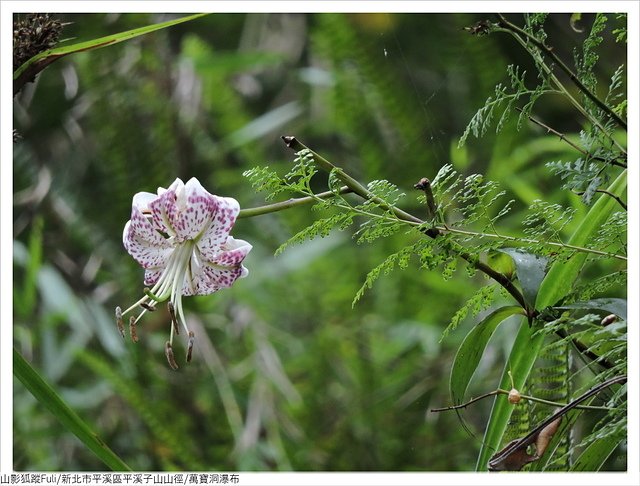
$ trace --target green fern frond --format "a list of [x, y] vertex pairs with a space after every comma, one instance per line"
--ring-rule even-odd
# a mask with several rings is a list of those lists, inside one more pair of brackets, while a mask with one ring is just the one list
[[561, 205], [540, 200], [534, 200], [530, 207], [526, 216], [523, 220], [524, 227], [523, 232], [532, 238], [543, 241], [546, 240], [561, 241], [560, 234], [565, 227], [572, 219], [575, 213], [575, 209], [562, 207]]
[[276, 256], [282, 253], [288, 247], [296, 244], [300, 244], [308, 240], [311, 240], [317, 237], [326, 237], [334, 228], [343, 229], [351, 224], [355, 215], [351, 213], [338, 213], [338, 214], [325, 218], [317, 220], [309, 226], [300, 231], [293, 236], [276, 249], [275, 254]]
[[[601, 34], [606, 27], [607, 19], [606, 15], [599, 13], [596, 16], [590, 32], [588, 36], [583, 43], [581, 56], [574, 52], [577, 69], [577, 75], [581, 82], [590, 90], [594, 93], [597, 86], [597, 79], [594, 72], [594, 68], [599, 58], [596, 50], [603, 40]], [[593, 102], [584, 96], [583, 103], [587, 106], [593, 106]]]
[[441, 335], [440, 342], [463, 321], [470, 313], [474, 316], [487, 309], [492, 304], [496, 297], [496, 292], [495, 292], [497, 285], [484, 285], [477, 290], [463, 305], [453, 316]]
[[406, 246], [397, 252], [393, 253], [386, 257], [384, 261], [370, 271], [367, 275], [363, 284], [357, 292], [352, 303], [353, 308], [367, 290], [372, 288], [374, 282], [382, 275], [388, 275], [396, 266], [402, 269], [407, 268], [411, 255], [415, 253], [417, 247], [421, 246], [421, 241], [413, 245]]
[[495, 87], [494, 94], [487, 99], [484, 105], [473, 116], [463, 132], [458, 144], [458, 148], [462, 147], [471, 133], [476, 138], [483, 137], [492, 124], [497, 110], [501, 113], [496, 126], [496, 134], [503, 129], [518, 101], [522, 99], [528, 100], [521, 109], [517, 127], [521, 127], [522, 123], [531, 113], [535, 104], [542, 95], [553, 92], [546, 77], [542, 76], [540, 84], [533, 89], [527, 88], [525, 81], [526, 71], [520, 72], [519, 67], [510, 64], [507, 68], [507, 74], [510, 84], [510, 88], [500, 83]]
[[612, 214], [611, 216], [600, 229], [589, 244], [590, 247], [611, 253], [626, 255], [627, 251], [627, 211], [620, 211]]
[[626, 288], [627, 282], [627, 270], [623, 269], [591, 280], [586, 283], [576, 287], [566, 300], [567, 303], [578, 301], [585, 301], [590, 299], [596, 295], [601, 295], [608, 291], [613, 287], [618, 286], [622, 288]]

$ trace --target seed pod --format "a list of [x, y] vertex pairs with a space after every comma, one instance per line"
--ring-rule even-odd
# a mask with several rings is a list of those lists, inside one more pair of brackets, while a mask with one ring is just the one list
[[513, 404], [517, 404], [521, 401], [521, 397], [520, 393], [517, 389], [513, 388], [509, 391], [508, 398], [509, 403]]

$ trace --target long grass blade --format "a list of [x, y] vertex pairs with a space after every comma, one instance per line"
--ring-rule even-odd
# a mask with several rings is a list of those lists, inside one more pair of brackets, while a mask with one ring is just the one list
[[41, 403], [61, 422], [64, 427], [75, 435], [107, 466], [114, 471], [131, 471], [128, 465], [107, 446], [98, 436], [62, 399], [53, 389], [24, 358], [14, 347], [13, 354], [13, 373], [37, 400]]
[[71, 54], [100, 48], [112, 45], [149, 33], [192, 20], [193, 20], [208, 14], [195, 14], [177, 19], [160, 23], [149, 25], [135, 29], [79, 43], [59, 47], [41, 52], [24, 63], [14, 72], [14, 94], [18, 92], [26, 82], [53, 62], [63, 57]]

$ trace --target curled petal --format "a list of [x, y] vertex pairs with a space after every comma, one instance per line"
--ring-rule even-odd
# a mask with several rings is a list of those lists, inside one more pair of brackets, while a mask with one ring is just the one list
[[142, 213], [146, 213], [150, 211], [149, 206], [153, 200], [157, 199], [158, 195], [152, 193], [146, 192], [139, 192], [134, 195], [133, 199], [132, 206], [138, 208]]
[[240, 209], [239, 203], [234, 198], [212, 196], [216, 199], [217, 210], [212, 222], [198, 242], [198, 247], [205, 259], [212, 261], [220, 251], [222, 246], [228, 241], [230, 232], [235, 222]]
[[123, 233], [123, 243], [125, 248], [132, 257], [144, 268], [154, 268], [163, 267], [166, 263], [172, 250], [171, 245], [153, 228], [151, 224], [135, 205], [132, 209], [131, 219], [125, 226]]
[[252, 245], [245, 241], [240, 239], [236, 239], [230, 236], [229, 236], [226, 243], [222, 247], [222, 251], [215, 256], [211, 261], [213, 264], [224, 267], [232, 267], [239, 266], [243, 261], [252, 248]]
[[170, 222], [171, 218], [169, 214], [177, 212], [175, 201], [176, 201], [176, 192], [172, 189], [164, 191], [155, 199], [149, 203], [149, 208], [151, 212], [153, 227], [157, 230], [167, 234], [170, 237], [175, 236], [176, 232], [172, 227]]

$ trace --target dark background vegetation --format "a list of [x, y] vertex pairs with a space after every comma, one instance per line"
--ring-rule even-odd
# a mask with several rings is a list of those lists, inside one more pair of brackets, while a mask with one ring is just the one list
[[[519, 231], [519, 213], [538, 197], [584, 209], [544, 167], [544, 162], [561, 159], [569, 148], [530, 123], [517, 130], [514, 119], [497, 138], [493, 132], [458, 149], [457, 142], [472, 115], [505, 77], [506, 65], [517, 64], [534, 73], [527, 54], [507, 36], [474, 37], [463, 29], [488, 15], [454, 14], [215, 14], [118, 45], [68, 57], [52, 65], [14, 99], [14, 123], [23, 139], [14, 145], [14, 197], [15, 345], [131, 468], [139, 470], [299, 470], [303, 471], [386, 470], [418, 471], [473, 470], [490, 404], [487, 400], [463, 412], [471, 437], [454, 413], [430, 414], [429, 408], [449, 405], [448, 376], [455, 351], [474, 321], [470, 318], [440, 342], [442, 332], [455, 312], [486, 279], [458, 270], [449, 282], [416, 266], [382, 277], [353, 309], [350, 302], [370, 269], [409, 240], [402, 234], [364, 246], [349, 239], [355, 228], [292, 248], [276, 258], [273, 250], [320, 215], [305, 208], [239, 221], [232, 233], [255, 245], [246, 262], [251, 275], [219, 294], [185, 299], [188, 318], [198, 337], [192, 364], [170, 371], [162, 352], [170, 324], [164, 311], [147, 316], [139, 327], [140, 343], [121, 340], [112, 317], [115, 305], [128, 306], [142, 295], [142, 270], [122, 248], [121, 237], [134, 193], [168, 186], [176, 178], [197, 177], [211, 193], [235, 197], [244, 208], [264, 204], [264, 194], [255, 193], [241, 173], [259, 164], [285, 172], [294, 158], [278, 137], [291, 134], [361, 180], [388, 179], [409, 194], [407, 210], [421, 214], [412, 187], [421, 177], [431, 177], [448, 161], [464, 174], [479, 172], [500, 183], [516, 201], [515, 212], [502, 224], [506, 233]], [[96, 470], [103, 466], [16, 382], [14, 389], [14, 462], [16, 470]], [[60, 15], [69, 24], [61, 37], [82, 41], [172, 18], [154, 14]], [[492, 342], [469, 394], [475, 395], [494, 389], [516, 327], [504, 325]], [[548, 19], [549, 42], [567, 62], [588, 33], [589, 16], [583, 18], [584, 33], [571, 28], [568, 14], [556, 14]], [[570, 106], [550, 100], [537, 106], [535, 115], [561, 132], [573, 133], [581, 129]], [[599, 68], [603, 83], [624, 60], [624, 51], [606, 34]], [[179, 361], [184, 359], [184, 346], [174, 345]]]

